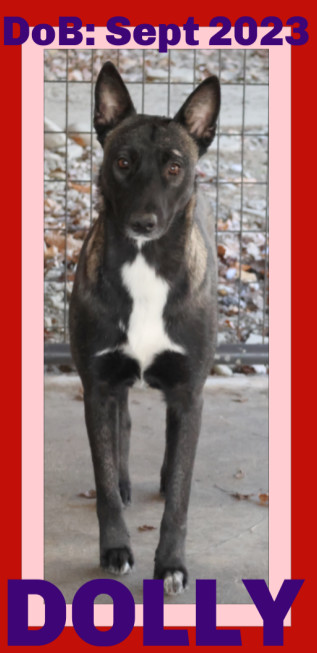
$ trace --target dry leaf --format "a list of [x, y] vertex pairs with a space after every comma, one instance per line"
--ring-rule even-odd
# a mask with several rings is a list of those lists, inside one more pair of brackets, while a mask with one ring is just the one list
[[236, 473], [235, 475], [234, 473], [234, 478], [239, 479], [241, 479], [245, 477], [245, 475], [243, 471], [242, 470], [238, 470]]
[[229, 492], [230, 496], [239, 500], [248, 500], [254, 495], [252, 494], [242, 494], [238, 492]]
[[138, 529], [139, 532], [143, 532], [147, 531], [156, 530], [156, 527], [149, 525], [142, 525], [144, 526], [139, 526]]
[[218, 255], [220, 256], [224, 256], [226, 252], [226, 248], [221, 244], [218, 244]]
[[96, 490], [94, 489], [87, 490], [89, 491], [79, 493], [78, 496], [84, 498], [88, 499], [92, 499], [96, 498]]
[[213, 487], [215, 487], [223, 492], [236, 499], [240, 501], [243, 500], [249, 500], [252, 502], [262, 506], [268, 506], [268, 501], [269, 495], [265, 493], [260, 493], [256, 499], [254, 493], [248, 494], [244, 494], [237, 492], [232, 492], [216, 485]]
[[86, 143], [84, 139], [78, 135], [74, 135], [72, 134], [71, 136], [72, 140], [81, 146], [84, 147], [86, 146]]
[[82, 401], [84, 397], [84, 393], [82, 385], [78, 390], [78, 391], [74, 397], [75, 401], [76, 400]]
[[91, 188], [90, 185], [85, 185], [77, 184], [73, 182], [70, 182], [69, 185], [73, 189], [83, 193], [90, 193]]

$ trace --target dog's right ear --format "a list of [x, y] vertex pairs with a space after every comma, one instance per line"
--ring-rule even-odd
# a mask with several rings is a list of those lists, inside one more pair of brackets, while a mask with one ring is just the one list
[[200, 156], [205, 153], [214, 138], [216, 130], [216, 124], [220, 108], [220, 86], [218, 77], [212, 75], [207, 78], [192, 92], [174, 118], [174, 120], [182, 124], [195, 141], [198, 147]]
[[99, 142], [103, 146], [106, 135], [112, 129], [121, 121], [125, 118], [136, 113], [135, 109], [128, 91], [120, 75], [112, 63], [108, 61], [103, 66], [98, 76], [95, 89], [95, 98], [94, 125]]

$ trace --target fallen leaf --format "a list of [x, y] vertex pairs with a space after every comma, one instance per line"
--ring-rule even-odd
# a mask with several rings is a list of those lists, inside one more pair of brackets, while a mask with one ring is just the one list
[[53, 259], [58, 253], [58, 249], [54, 245], [49, 247], [48, 246], [45, 250], [44, 255], [44, 260]]
[[247, 500], [258, 505], [264, 506], [268, 506], [268, 501], [269, 495], [265, 493], [262, 493], [257, 496], [253, 493], [248, 494], [244, 494], [237, 492], [233, 492], [220, 487], [221, 486], [214, 485], [214, 487], [234, 498], [240, 501]]
[[239, 479], [241, 479], [245, 477], [245, 475], [243, 471], [242, 470], [238, 470], [236, 473], [235, 475], [234, 473], [234, 478]]
[[253, 496], [255, 495], [251, 494], [242, 494], [238, 492], [229, 492], [230, 496], [239, 500], [248, 500]]
[[94, 489], [87, 490], [89, 491], [79, 493], [78, 496], [84, 498], [88, 499], [92, 499], [96, 498], [96, 490]]
[[228, 316], [232, 316], [238, 314], [239, 310], [238, 307], [232, 305], [232, 306], [227, 309], [226, 313]]
[[242, 373], [247, 374], [255, 374], [255, 371], [253, 367], [249, 365], [242, 365], [241, 368], [240, 367]]
[[83, 147], [85, 147], [86, 143], [85, 140], [78, 135], [70, 135], [73, 141], [82, 146]]
[[139, 532], [143, 532], [147, 531], [156, 530], [156, 527], [149, 525], [142, 525], [144, 526], [139, 526], [138, 529]]
[[218, 255], [220, 256], [224, 256], [226, 252], [226, 248], [221, 244], [218, 244]]
[[219, 219], [218, 222], [218, 231], [224, 231], [228, 230], [229, 226], [228, 223], [223, 221], [224, 220]]
[[76, 190], [83, 193], [90, 193], [91, 188], [90, 185], [85, 185], [77, 184], [73, 182], [69, 182], [69, 186], [75, 190]]
[[84, 398], [84, 393], [82, 385], [78, 390], [78, 391], [74, 397], [75, 400], [82, 401]]

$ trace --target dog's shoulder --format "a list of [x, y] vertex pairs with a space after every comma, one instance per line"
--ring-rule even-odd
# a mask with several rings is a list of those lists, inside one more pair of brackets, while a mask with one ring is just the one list
[[105, 229], [104, 222], [100, 214], [99, 217], [89, 231], [84, 242], [81, 252], [78, 264], [77, 278], [80, 286], [91, 286], [96, 284], [98, 280], [99, 271], [102, 264], [104, 253], [104, 247]]
[[214, 218], [211, 210], [203, 194], [197, 190], [193, 199], [188, 208], [189, 213], [187, 217], [191, 225], [190, 234], [187, 240], [186, 253], [186, 261], [192, 288], [195, 290], [199, 288], [205, 280], [206, 276], [216, 265], [216, 261], [214, 239]]

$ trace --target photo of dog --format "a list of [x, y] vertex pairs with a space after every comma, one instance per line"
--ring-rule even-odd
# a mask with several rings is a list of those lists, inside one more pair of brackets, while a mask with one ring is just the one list
[[162, 392], [166, 403], [166, 444], [160, 488], [165, 497], [165, 506], [155, 558], [154, 577], [163, 579], [165, 592], [169, 595], [181, 593], [187, 585], [188, 575], [185, 560], [186, 523], [192, 473], [201, 420], [203, 386], [212, 366], [217, 334], [217, 270], [213, 218], [195, 182], [195, 165], [214, 138], [220, 106], [220, 86], [217, 76], [209, 76], [189, 96], [173, 119], [146, 115], [137, 115], [127, 88], [112, 62], [106, 62], [100, 71], [95, 90], [94, 124], [104, 155], [99, 177], [99, 188], [102, 205], [99, 216], [86, 239], [80, 255], [70, 306], [70, 329], [72, 354], [84, 388], [85, 416], [95, 475], [100, 536], [100, 565], [111, 573], [124, 574], [130, 571], [134, 563], [129, 534], [123, 518], [122, 504], [127, 505], [132, 498], [128, 464], [131, 426], [127, 401], [129, 388], [139, 379]]
[[[44, 578], [61, 588], [67, 602], [71, 602], [79, 586], [94, 579], [115, 579], [132, 593], [136, 605], [143, 602], [143, 581], [157, 578], [166, 604], [195, 604], [196, 579], [217, 579], [217, 604], [251, 603], [241, 578], [268, 578], [268, 124], [268, 52], [264, 50], [172, 50], [166, 54], [153, 50], [77, 49], [45, 51], [44, 202], [45, 511]], [[110, 603], [106, 594], [96, 599], [97, 603]]]

